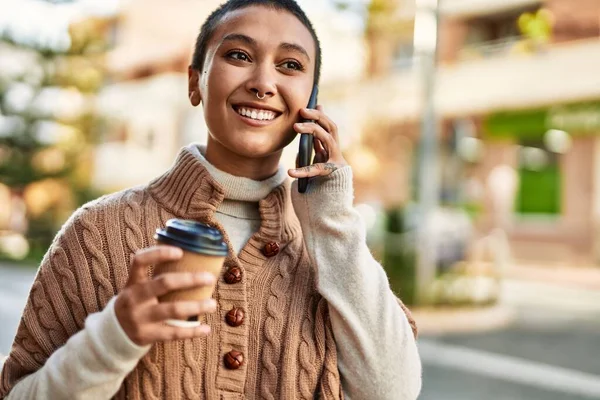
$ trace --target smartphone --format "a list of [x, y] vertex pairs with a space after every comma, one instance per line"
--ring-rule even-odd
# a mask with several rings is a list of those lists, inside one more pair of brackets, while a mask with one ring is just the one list
[[[300, 139], [298, 161], [298, 168], [305, 167], [311, 165], [313, 146], [313, 135], [302, 133]], [[315, 109], [317, 105], [318, 87], [315, 83], [307, 107], [310, 109]], [[299, 178], [298, 183], [298, 191], [301, 193], [305, 193], [308, 187], [309, 178]], [[303, 119], [302, 122], [313, 122], [315, 121]]]

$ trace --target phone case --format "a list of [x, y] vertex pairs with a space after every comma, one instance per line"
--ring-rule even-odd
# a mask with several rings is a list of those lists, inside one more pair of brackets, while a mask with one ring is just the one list
[[[313, 146], [313, 134], [301, 134], [299, 147], [298, 166], [300, 168], [311, 165]], [[314, 85], [307, 108], [315, 109], [317, 104], [318, 90], [318, 86]], [[301, 193], [305, 193], [308, 187], [309, 178], [299, 178], [298, 183], [298, 191]], [[313, 121], [304, 119], [303, 122], [315, 122]]]

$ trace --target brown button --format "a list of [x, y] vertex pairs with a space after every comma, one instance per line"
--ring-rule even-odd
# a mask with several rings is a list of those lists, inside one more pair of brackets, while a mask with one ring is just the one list
[[226, 271], [224, 275], [224, 279], [226, 283], [231, 284], [239, 283], [242, 279], [242, 272], [241, 268], [235, 266], [230, 268]]
[[237, 327], [241, 325], [244, 321], [244, 317], [245, 317], [244, 311], [240, 308], [236, 307], [229, 311], [226, 316], [226, 320], [227, 324], [233, 327]]
[[271, 242], [267, 244], [266, 244], [264, 248], [263, 249], [263, 254], [268, 257], [273, 257], [277, 255], [279, 253], [280, 249], [279, 244], [276, 242]]
[[244, 361], [244, 358], [243, 353], [233, 350], [224, 355], [224, 361], [226, 368], [233, 370], [235, 370], [241, 367]]

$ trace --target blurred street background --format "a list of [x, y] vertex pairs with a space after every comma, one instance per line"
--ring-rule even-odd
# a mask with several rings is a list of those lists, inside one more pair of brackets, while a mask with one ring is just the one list
[[[419, 344], [424, 364], [423, 400], [600, 399], [600, 220], [600, 0], [298, 0], [314, 23], [323, 46], [323, 69], [319, 101], [338, 126], [346, 159], [355, 167], [355, 205], [365, 219], [371, 250], [386, 268], [392, 287], [413, 310], [421, 331]], [[179, 148], [191, 142], [204, 142], [208, 135], [201, 111], [188, 105], [186, 71], [199, 27], [220, 0], [0, 0], [0, 353], [8, 353], [37, 266], [62, 223], [78, 206], [103, 194], [147, 182], [170, 167]], [[291, 167], [297, 151], [296, 142], [286, 149], [283, 162]]]

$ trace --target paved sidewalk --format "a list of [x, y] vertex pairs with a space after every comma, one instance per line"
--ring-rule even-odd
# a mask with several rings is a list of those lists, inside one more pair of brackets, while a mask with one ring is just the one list
[[578, 317], [592, 314], [600, 316], [600, 290], [588, 288], [596, 284], [585, 285], [568, 282], [561, 282], [555, 279], [540, 280], [507, 278], [503, 280], [500, 298], [498, 304], [490, 307], [432, 308], [420, 308], [416, 307], [411, 309], [419, 327], [419, 331], [425, 335], [453, 334], [464, 333], [494, 331], [513, 324], [518, 316], [520, 310], [527, 308], [535, 308], [541, 310], [550, 310], [554, 312]]
[[506, 272], [506, 277], [510, 279], [526, 281], [532, 281], [540, 283], [546, 283], [569, 287], [576, 287], [594, 290], [600, 290], [600, 266], [593, 266], [589, 265], [581, 266], [559, 265], [545, 265], [533, 263], [518, 262], [508, 268]]

